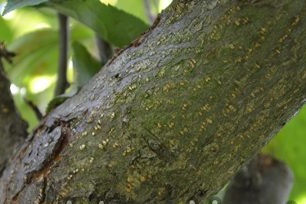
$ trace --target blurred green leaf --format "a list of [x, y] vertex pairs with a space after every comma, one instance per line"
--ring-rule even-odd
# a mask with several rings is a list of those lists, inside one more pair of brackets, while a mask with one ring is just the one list
[[72, 96], [61, 95], [57, 95], [59, 96], [54, 97], [49, 103], [46, 109], [46, 113], [48, 113], [53, 110], [53, 109], [61, 104], [69, 98]]
[[[20, 8], [27, 6], [31, 6], [40, 4], [45, 3], [56, 10], [68, 16], [72, 17], [88, 26], [96, 32], [105, 40], [110, 43], [115, 45], [121, 47], [128, 44], [148, 28], [148, 25], [138, 18], [124, 11], [120, 10], [115, 7], [108, 5], [106, 5], [97, 0], [67, 0], [63, 1], [57, 0], [27, 0], [23, 1], [19, 0], [12, 0], [7, 2], [9, 3], [5, 6], [4, 14], [15, 9]], [[137, 8], [136, 13], [144, 19], [146, 14], [141, 10], [143, 3], [138, 0]]]
[[22, 36], [14, 41], [8, 48], [17, 54], [17, 55], [14, 59], [12, 66], [9, 67], [8, 72], [10, 78], [16, 85], [20, 86], [24, 86], [30, 81], [33, 76], [38, 75], [53, 75], [56, 73], [58, 54], [57, 55], [58, 49], [58, 34], [55, 30], [51, 29], [41, 29], [27, 34]]
[[0, 18], [0, 31], [1, 29], [0, 36], [0, 41], [10, 42], [12, 39], [14, 35], [12, 30], [11, 29], [7, 24], [5, 20], [4, 20], [1, 15]]
[[93, 75], [97, 73], [100, 70], [101, 66], [100, 62], [93, 57], [87, 50], [83, 45], [77, 42], [74, 42], [72, 46], [73, 50], [73, 66], [76, 72], [76, 82], [75, 82], [78, 87], [81, 87], [91, 79]]
[[38, 124], [38, 120], [35, 115], [33, 111], [25, 102], [22, 95], [20, 94], [15, 94], [14, 96], [13, 94], [15, 104], [18, 108], [23, 119], [25, 119], [28, 123], [29, 127], [28, 128], [29, 131], [33, 131], [31, 130]]
[[3, 15], [13, 10], [27, 6], [32, 6], [40, 4], [49, 1], [47, 0], [7, 0], [7, 4], [4, 10], [2, 15]]
[[61, 104], [69, 98], [70, 98], [76, 94], [80, 89], [80, 88], [76, 86], [73, 83], [73, 85], [69, 87], [66, 91], [66, 93], [59, 95], [55, 96], [47, 105], [46, 110], [46, 114], [48, 113]]
[[133, 40], [148, 28], [148, 25], [136, 17], [112, 6], [103, 4], [97, 0], [66, 0], [64, 1], [54, 0], [48, 2], [48, 5], [60, 12], [68, 16], [72, 17], [85, 24], [91, 28], [96, 32], [105, 40], [110, 43], [115, 45], [121, 47], [129, 43]]
[[125, 11], [139, 18], [145, 22], [148, 23], [150, 23], [148, 17], [147, 18], [144, 2], [144, 0], [133, 0], [133, 3], [129, 2], [131, 1], [123, 0], [118, 0], [115, 6], [120, 9]]
[[306, 123], [306, 106], [304, 106], [298, 115], [291, 120], [284, 128], [282, 128], [278, 135], [271, 141], [265, 149], [265, 152], [268, 152], [285, 161], [293, 170], [295, 178], [294, 188], [291, 194], [292, 199], [295, 199], [304, 195], [305, 194], [306, 174], [306, 164], [305, 160], [306, 156], [306, 150], [305, 146], [306, 142], [306, 129], [305, 131]]
[[[70, 32], [70, 40], [71, 42], [76, 41], [80, 41], [80, 40], [88, 42], [90, 41], [95, 42], [94, 39], [94, 32], [89, 28], [86, 25], [82, 24], [79, 23], [72, 19], [70, 21], [71, 27], [72, 25]], [[90, 46], [92, 47], [95, 45], [93, 44]]]
[[[58, 33], [55, 29], [47, 28], [45, 29], [37, 30], [22, 36], [16, 39], [13, 43], [8, 46], [9, 50], [14, 51], [17, 55], [14, 59], [13, 64], [8, 66], [8, 70], [7, 70], [11, 80], [18, 86], [25, 86], [34, 76], [41, 75], [55, 75], [57, 70], [58, 62]], [[85, 39], [92, 36], [88, 32], [84, 32], [81, 28], [77, 27], [72, 29], [72, 34], [71, 36], [73, 40], [78, 40]]]

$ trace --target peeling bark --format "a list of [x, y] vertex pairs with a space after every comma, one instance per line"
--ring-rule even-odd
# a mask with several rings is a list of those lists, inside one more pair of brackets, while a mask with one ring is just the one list
[[27, 199], [34, 203], [64, 203], [68, 200], [78, 203], [94, 203], [101, 200], [107, 203], [184, 203], [191, 199], [197, 202], [208, 197], [222, 187], [241, 165], [271, 139], [274, 134], [301, 108], [306, 97], [305, 39], [306, 35], [306, 2], [290, 0], [241, 1], [191, 0], [187, 1], [177, 0], [163, 12], [153, 28], [114, 58], [82, 89], [78, 95], [68, 100], [52, 112], [43, 120], [38, 128], [14, 157], [0, 180], [0, 203], [23, 203]]

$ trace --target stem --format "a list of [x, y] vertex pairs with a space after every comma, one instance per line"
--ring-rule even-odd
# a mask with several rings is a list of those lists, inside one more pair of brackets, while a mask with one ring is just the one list
[[24, 99], [25, 103], [31, 108], [34, 113], [36, 117], [39, 121], [43, 118], [43, 115], [40, 111], [37, 105], [30, 100], [29, 100], [25, 98]]
[[96, 33], [96, 41], [99, 57], [102, 65], [106, 64], [107, 61], [112, 57], [113, 53], [112, 49], [109, 43], [105, 41], [99, 36]]
[[146, 14], [151, 24], [153, 23], [156, 17], [152, 12], [151, 1], [152, 0], [144, 0], [144, 2]]
[[64, 15], [59, 13], [58, 15], [59, 25], [59, 45], [60, 43], [59, 50], [60, 55], [59, 57], [58, 76], [58, 80], [57, 82], [55, 91], [55, 95], [59, 95], [64, 93], [68, 85], [67, 76], [67, 72], [68, 54], [68, 50], [69, 32], [68, 21], [68, 17]]

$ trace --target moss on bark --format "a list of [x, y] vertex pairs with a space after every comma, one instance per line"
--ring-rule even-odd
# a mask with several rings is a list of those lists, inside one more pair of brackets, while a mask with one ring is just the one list
[[[0, 203], [13, 201], [20, 202], [28, 192], [32, 192], [31, 197], [41, 203], [62, 203], [69, 199], [78, 203], [88, 203], [100, 201], [107, 203], [184, 203], [191, 199], [199, 201], [217, 191], [236, 171], [241, 165], [271, 139], [271, 138], [303, 104], [306, 96], [305, 40], [306, 34], [306, 3], [302, 1], [287, 0], [279, 1], [270, 0], [262, 1], [181, 1], [177, 0], [163, 13], [155, 26], [112, 60], [106, 66], [78, 95], [70, 99], [55, 110], [43, 121], [33, 137], [6, 170], [0, 181]], [[51, 136], [53, 140], [49, 151], [28, 158], [27, 153], [32, 152], [34, 144], [43, 144], [42, 140]], [[39, 166], [24, 162], [46, 158]]]

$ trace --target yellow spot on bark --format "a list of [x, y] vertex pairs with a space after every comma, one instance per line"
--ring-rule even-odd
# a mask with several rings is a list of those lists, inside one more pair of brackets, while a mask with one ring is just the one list
[[86, 146], [87, 145], [83, 144], [81, 145], [80, 145], [79, 149], [82, 150], [84, 150]]

